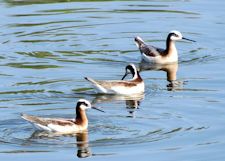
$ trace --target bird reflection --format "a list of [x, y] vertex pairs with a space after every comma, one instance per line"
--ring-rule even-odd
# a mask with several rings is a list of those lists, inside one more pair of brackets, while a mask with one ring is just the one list
[[136, 94], [131, 96], [129, 95], [96, 95], [96, 97], [92, 100], [92, 104], [99, 103], [107, 102], [120, 101], [125, 101], [125, 106], [127, 110], [130, 115], [127, 117], [135, 117], [135, 113], [136, 109], [138, 109], [140, 105], [140, 103], [144, 98], [144, 94]]
[[86, 158], [92, 156], [92, 153], [89, 147], [88, 141], [89, 143], [88, 136], [88, 131], [80, 132], [81, 133], [67, 134], [55, 133], [43, 131], [35, 131], [29, 138], [28, 140], [39, 139], [45, 139], [46, 141], [46, 138], [52, 139], [52, 138], [69, 136], [70, 137], [76, 137], [77, 152], [76, 154], [78, 158]]
[[138, 109], [139, 105], [140, 105], [140, 101], [138, 100], [126, 100], [126, 107], [128, 111], [131, 115], [130, 117], [135, 117], [135, 110]]
[[177, 80], [178, 64], [179, 63], [163, 64], [153, 64], [147, 63], [143, 61], [140, 64], [140, 69], [141, 71], [150, 70], [154, 70], [158, 71], [157, 70], [166, 72], [167, 80], [168, 81], [167, 88], [168, 91], [178, 90], [183, 88], [183, 86], [184, 82], [179, 80]]
[[77, 143], [77, 157], [82, 158], [90, 157], [92, 155], [91, 151], [89, 147], [88, 140], [88, 132], [84, 132], [80, 133], [77, 133], [76, 137]]

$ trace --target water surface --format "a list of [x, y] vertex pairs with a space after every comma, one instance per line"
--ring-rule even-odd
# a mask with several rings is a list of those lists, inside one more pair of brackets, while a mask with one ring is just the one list
[[[27, 159], [58, 160], [72, 160], [86, 156], [90, 160], [122, 160], [126, 158], [130, 160], [180, 160], [223, 160], [225, 156], [223, 152], [225, 147], [224, 136], [225, 95], [224, 86], [225, 77], [223, 68], [225, 59], [224, 40], [225, 15], [224, 8], [225, 2], [219, 0], [213, 1], [206, 0], [186, 1], [181, 0], [129, 1], [45, 1], [38, 0], [27, 1], [6, 0], [0, 2], [0, 67], [0, 155], [2, 160], [23, 160]], [[68, 135], [60, 135], [37, 132], [31, 125], [20, 118], [20, 113], [25, 113], [49, 117], [74, 117], [76, 101], [80, 98], [86, 98], [104, 109], [106, 113], [91, 110], [87, 111], [90, 122], [88, 131], [80, 134]], [[88, 76], [98, 79], [121, 79], [125, 71], [125, 66], [129, 63], [134, 63], [141, 69], [141, 75], [145, 81], [146, 87], [145, 95], [134, 97], [96, 95], [89, 83], [82, 78]], [[197, 44], [181, 41], [176, 44], [179, 51], [179, 64], [175, 64], [164, 67], [159, 66], [153, 67], [141, 63], [140, 54], [133, 41], [134, 36], [140, 35], [147, 42], [157, 46], [164, 47], [166, 37], [169, 31], [175, 29], [181, 31], [185, 37], [196, 40]]]

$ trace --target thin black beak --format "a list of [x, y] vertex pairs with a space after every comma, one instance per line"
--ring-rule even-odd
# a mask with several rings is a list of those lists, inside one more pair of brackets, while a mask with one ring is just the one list
[[189, 38], [182, 37], [182, 39], [189, 41], [196, 42], [195, 40], [187, 39]]
[[103, 112], [106, 112], [96, 107], [91, 106], [93, 107], [90, 108]]
[[123, 76], [121, 80], [125, 80], [123, 79], [128, 75], [127, 71], [124, 76]]

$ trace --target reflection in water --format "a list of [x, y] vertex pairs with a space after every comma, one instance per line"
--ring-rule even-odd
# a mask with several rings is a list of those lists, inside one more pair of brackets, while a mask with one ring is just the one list
[[175, 80], [174, 81], [170, 81], [167, 86], [167, 90], [170, 91], [182, 90], [183, 88], [184, 83], [185, 85], [185, 81], [181, 81]]
[[91, 151], [89, 147], [88, 140], [88, 131], [80, 132], [81, 133], [69, 134], [54, 133], [50, 133], [45, 131], [36, 131], [26, 140], [41, 139], [50, 139], [58, 137], [63, 137], [67, 136], [68, 137], [72, 137], [76, 136], [77, 152], [77, 157], [82, 158], [90, 157], [92, 155]]
[[126, 107], [127, 110], [129, 114], [130, 114], [132, 115], [128, 117], [135, 117], [135, 110], [138, 109], [139, 106], [141, 101], [144, 99], [144, 94], [137, 94], [135, 95], [130, 96], [120, 95], [96, 95], [95, 99], [92, 102], [92, 104], [99, 103], [107, 102], [120, 101], [125, 101]]
[[[224, 54], [224, 14], [223, 8], [225, 1], [205, 1], [204, 7], [195, 8], [204, 1], [179, 0], [140, 1], [102, 0], [84, 0], [74, 3], [79, 0], [2, 0], [0, 7], [1, 12], [0, 33], [1, 48], [0, 57], [1, 62], [0, 107], [0, 155], [6, 155], [5, 160], [13, 157], [19, 161], [25, 158], [31, 160], [39, 156], [48, 160], [55, 158], [59, 160], [75, 160], [79, 157], [97, 156], [99, 161], [105, 159], [105, 154], [112, 154], [106, 159], [113, 160], [126, 156], [130, 158], [150, 158], [153, 154], [155, 160], [162, 160], [169, 157], [182, 159], [189, 155], [193, 158], [189, 160], [205, 159], [209, 157], [225, 158], [222, 152], [224, 144], [223, 112], [224, 92], [224, 75], [221, 68], [225, 59]], [[33, 128], [24, 123], [17, 115], [22, 112], [36, 113], [46, 115], [71, 117], [73, 109], [64, 107], [71, 107], [75, 98], [86, 98], [90, 99], [96, 96], [92, 94], [84, 83], [83, 77], [91, 73], [90, 69], [101, 69], [95, 72], [96, 78], [111, 78], [107, 73], [118, 74], [126, 63], [137, 63], [140, 56], [133, 43], [133, 36], [137, 35], [152, 38], [148, 41], [160, 45], [165, 41], [159, 38], [173, 28], [175, 23], [177, 30], [181, 28], [185, 33], [193, 36], [199, 42], [191, 47], [184, 42], [179, 42], [179, 47], [182, 51], [180, 62], [184, 70], [180, 67], [178, 72], [178, 64], [174, 65], [177, 69], [172, 70], [172, 65], [151, 70], [164, 70], [155, 72], [165, 79], [156, 82], [152, 85], [147, 83], [145, 101], [129, 98], [117, 101], [113, 96], [111, 103], [109, 96], [106, 103], [112, 113], [107, 113], [100, 119], [99, 113], [90, 114], [92, 123], [89, 128], [89, 132], [72, 136], [42, 136], [36, 139], [28, 139]], [[183, 84], [178, 74], [183, 75], [192, 81], [187, 90], [182, 88]], [[162, 91], [160, 85], [169, 90], [182, 90], [178, 93]], [[128, 118], [123, 116], [131, 116], [130, 111], [137, 115], [135, 119]], [[205, 155], [206, 150], [219, 155]], [[5, 151], [20, 154], [2, 154]], [[95, 154], [96, 151], [103, 152], [103, 155]], [[151, 75], [151, 71], [146, 71], [146, 76]], [[33, 149], [40, 153], [32, 154]], [[201, 155], [192, 155], [198, 151]], [[198, 28], [194, 25], [183, 25], [186, 24], [197, 24]], [[219, 143], [209, 145], [214, 141]], [[113, 107], [123, 106], [118, 109]], [[210, 12], [209, 8], [215, 11]], [[88, 143], [91, 149], [91, 154]]]
[[84, 132], [80, 133], [77, 133], [76, 137], [77, 141], [77, 157], [82, 158], [90, 157], [92, 154], [88, 144], [88, 132]]
[[137, 108], [139, 107], [140, 103], [140, 101], [138, 100], [126, 100], [126, 107], [128, 111], [131, 115], [131, 117], [135, 117], [135, 113], [134, 113]]
[[183, 88], [183, 86], [184, 82], [180, 80], [177, 80], [178, 65], [179, 67], [178, 63], [164, 64], [165, 65], [159, 64], [155, 64], [147, 63], [143, 61], [140, 64], [140, 69], [141, 71], [148, 70], [158, 70], [166, 72], [167, 80], [169, 83], [167, 85], [167, 90], [170, 91], [179, 90]]

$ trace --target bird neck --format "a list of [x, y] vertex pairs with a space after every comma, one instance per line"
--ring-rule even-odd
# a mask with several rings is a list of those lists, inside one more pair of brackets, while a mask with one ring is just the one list
[[76, 122], [77, 124], [86, 125], [88, 124], [88, 121], [85, 110], [82, 110], [80, 107], [76, 107]]
[[140, 75], [138, 71], [134, 71], [133, 77], [132, 80], [138, 81], [142, 81], [142, 77], [141, 79]]
[[166, 55], [169, 56], [177, 56], [177, 50], [175, 45], [175, 41], [171, 40], [169, 36], [168, 37], [166, 43]]

